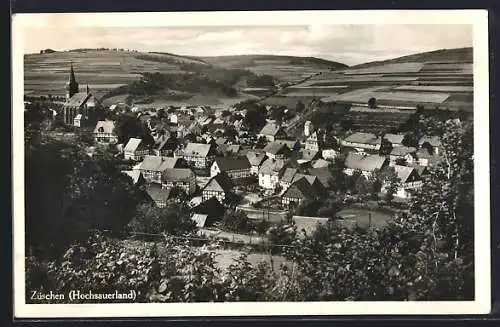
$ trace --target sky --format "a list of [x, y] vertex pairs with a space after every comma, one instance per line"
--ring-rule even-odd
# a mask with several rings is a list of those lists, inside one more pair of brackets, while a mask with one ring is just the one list
[[96, 48], [100, 47], [132, 49], [142, 51], [159, 51], [192, 56], [208, 56], [254, 54], [263, 54], [305, 56], [311, 56], [336, 61], [350, 65], [392, 58], [415, 53], [445, 48], [472, 47], [472, 25], [452, 25], [448, 24], [436, 25], [360, 25], [338, 25], [268, 26], [218, 26], [168, 27], [46, 27], [26, 28], [24, 36], [24, 47], [25, 53], [39, 52], [40, 49], [50, 48], [56, 50], [66, 50], [78, 48]]

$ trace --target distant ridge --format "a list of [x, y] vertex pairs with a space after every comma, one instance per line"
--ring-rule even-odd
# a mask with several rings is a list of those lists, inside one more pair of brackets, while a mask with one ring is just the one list
[[386, 64], [396, 63], [413, 62], [444, 61], [448, 62], [453, 61], [461, 62], [463, 63], [468, 62], [472, 62], [473, 58], [473, 47], [464, 47], [462, 48], [442, 49], [408, 55], [386, 60], [369, 62], [361, 64], [356, 65], [349, 67], [350, 69], [365, 68]]

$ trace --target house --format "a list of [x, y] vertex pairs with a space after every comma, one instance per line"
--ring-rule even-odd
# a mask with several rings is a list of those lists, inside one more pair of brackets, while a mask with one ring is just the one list
[[305, 148], [306, 150], [319, 151], [321, 150], [323, 145], [322, 138], [319, 134], [318, 136], [318, 131], [313, 131], [306, 140]]
[[298, 205], [305, 200], [314, 200], [319, 197], [316, 193], [316, 191], [312, 185], [308, 182], [306, 178], [300, 178], [290, 185], [281, 197], [281, 202], [284, 207], [286, 207]]
[[131, 160], [138, 161], [142, 160], [145, 156], [149, 154], [149, 149], [140, 138], [130, 138], [125, 147], [124, 148], [124, 159], [127, 160]]
[[298, 172], [298, 169], [289, 167], [289, 168], [284, 169], [283, 173], [279, 181], [279, 183], [283, 190], [285, 190], [293, 183], [294, 179]]
[[434, 155], [438, 155], [440, 154], [441, 142], [440, 138], [437, 136], [423, 136], [419, 141], [419, 147], [427, 149], [428, 153]]
[[[401, 199], [408, 199], [411, 195], [411, 191], [419, 190], [422, 186], [421, 178], [417, 171], [414, 167], [403, 166], [399, 165], [395, 165], [394, 168], [399, 180], [396, 193], [393, 195]], [[381, 192], [386, 194], [389, 184], [385, 183], [382, 185]]]
[[381, 138], [371, 133], [365, 133], [359, 132], [350, 135], [341, 141], [341, 146], [353, 148], [358, 152], [365, 152], [366, 150], [371, 151], [376, 151], [380, 150], [381, 142]]
[[438, 159], [439, 158], [437, 154], [430, 151], [434, 151], [432, 149], [426, 146], [423, 147], [417, 150], [416, 155], [416, 161], [418, 165], [426, 167], [435, 165], [437, 163]]
[[416, 149], [413, 147], [399, 146], [395, 146], [391, 151], [389, 155], [390, 161], [389, 165], [393, 166], [401, 162], [405, 162], [407, 164], [412, 165], [415, 160], [416, 153]]
[[146, 155], [141, 163], [134, 167], [134, 170], [141, 172], [145, 179], [149, 183], [162, 183], [162, 174], [166, 169], [179, 168], [184, 168], [181, 162], [178, 158], [149, 155]]
[[226, 173], [231, 179], [235, 180], [244, 179], [249, 177], [251, 173], [250, 172], [251, 166], [247, 158], [248, 157], [218, 157], [213, 161], [210, 171], [210, 176], [213, 177], [221, 173]]
[[322, 184], [324, 188], [328, 188], [331, 180], [332, 180], [333, 176], [329, 169], [330, 168], [324, 167], [322, 168], [312, 168], [308, 170], [309, 175], [312, 175], [317, 177], [318, 181]]
[[386, 133], [384, 136], [385, 139], [391, 143], [393, 147], [397, 147], [402, 146], [402, 142], [404, 138], [404, 135], [400, 134], [396, 134]]
[[297, 140], [287, 140], [279, 139], [275, 141], [277, 143], [286, 145], [290, 150], [291, 152], [295, 152], [300, 150], [301, 146], [299, 141]]
[[308, 163], [316, 159], [319, 159], [320, 157], [320, 152], [315, 150], [303, 150], [299, 152], [295, 159], [296, 159], [298, 164], [301, 165]]
[[251, 167], [249, 172], [253, 175], [258, 175], [259, 169], [260, 168], [262, 164], [267, 158], [264, 152], [252, 150], [251, 150], [246, 153], [246, 156], [249, 162]]
[[173, 137], [163, 137], [153, 151], [158, 156], [171, 156], [176, 151], [179, 146], [179, 142], [177, 138]]
[[317, 159], [312, 162], [312, 168], [317, 168], [328, 167], [330, 164], [330, 162], [326, 160], [322, 159]]
[[230, 144], [232, 145], [225, 144], [227, 145], [219, 146], [219, 149], [224, 156], [237, 156], [241, 149], [241, 145], [237, 144]]
[[263, 150], [265, 153], [267, 157], [274, 159], [284, 159], [290, 156], [291, 152], [287, 145], [276, 142], [270, 142], [265, 146]]
[[231, 179], [228, 175], [224, 173], [220, 173], [212, 177], [205, 186], [202, 191], [202, 196], [203, 202], [213, 197], [215, 197], [219, 202], [223, 203], [230, 196], [232, 188], [235, 187]]
[[73, 121], [73, 125], [76, 127], [82, 127], [82, 125], [83, 115], [81, 114], [77, 114], [74, 119]]
[[171, 189], [163, 188], [160, 185], [152, 184], [146, 188], [146, 192], [150, 198], [154, 201], [157, 206], [161, 208], [165, 207], [168, 201], [171, 197]]
[[192, 143], [188, 143], [184, 149], [176, 151], [174, 154], [174, 157], [182, 158], [186, 160], [190, 166], [201, 169], [205, 169], [210, 167], [214, 160], [216, 155], [215, 148], [212, 144]]
[[275, 189], [279, 183], [279, 179], [285, 167], [285, 160], [279, 159], [267, 158], [262, 164], [258, 172], [259, 176], [259, 186], [265, 189]]
[[304, 124], [304, 136], [309, 137], [310, 135], [314, 130], [314, 129], [313, 125], [311, 121], [306, 121]]
[[344, 173], [349, 176], [353, 175], [354, 171], [360, 170], [363, 175], [367, 178], [369, 178], [375, 170], [379, 170], [388, 165], [388, 160], [386, 157], [377, 155], [376, 154], [370, 155], [366, 155], [352, 152], [347, 155], [345, 162], [345, 166]]
[[269, 142], [273, 142], [278, 139], [284, 139], [286, 138], [286, 134], [284, 130], [279, 126], [274, 123], [268, 122], [261, 130], [258, 134], [258, 137], [265, 137]]
[[145, 180], [142, 174], [139, 170], [125, 170], [120, 172], [130, 177], [134, 185], [139, 186], [144, 185], [146, 181]]
[[280, 185], [284, 190], [288, 189], [291, 185], [301, 178], [305, 178], [313, 187], [315, 189], [316, 195], [321, 195], [325, 194], [325, 190], [326, 188], [317, 177], [313, 175], [300, 173], [297, 169], [293, 168], [286, 168], [283, 173], [280, 179]]
[[110, 121], [106, 120], [104, 121], [100, 120], [102, 121], [98, 121], [94, 129], [93, 134], [95, 141], [101, 143], [116, 143], [118, 142], [118, 138], [115, 132], [114, 133], [115, 128], [115, 124], [114, 121]]
[[192, 170], [188, 168], [169, 168], [162, 171], [161, 182], [163, 188], [171, 188], [178, 187], [184, 190], [188, 196], [192, 195], [196, 190], [196, 176]]
[[[192, 208], [191, 211], [193, 214], [192, 219], [198, 224], [202, 225], [201, 227], [211, 227], [216, 222], [221, 220], [224, 215], [226, 209], [225, 208], [216, 197], [211, 197]], [[199, 215], [201, 216], [194, 216]]]

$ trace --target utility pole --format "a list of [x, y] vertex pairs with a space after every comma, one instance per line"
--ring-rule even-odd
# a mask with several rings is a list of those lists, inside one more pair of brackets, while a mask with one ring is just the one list
[[368, 215], [369, 220], [368, 229], [371, 229], [372, 221], [372, 219], [371, 210]]

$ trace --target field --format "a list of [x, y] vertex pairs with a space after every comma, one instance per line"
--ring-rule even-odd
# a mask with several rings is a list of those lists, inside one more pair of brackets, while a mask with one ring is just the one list
[[[347, 227], [352, 227], [355, 225], [364, 228], [370, 227], [370, 222], [372, 227], [379, 228], [384, 227], [391, 218], [393, 213], [386, 210], [375, 208], [377, 209], [370, 209], [360, 208], [354, 205], [338, 212], [336, 216], [340, 218], [339, 221], [341, 224]], [[370, 214], [371, 216], [371, 222], [370, 219]]]

